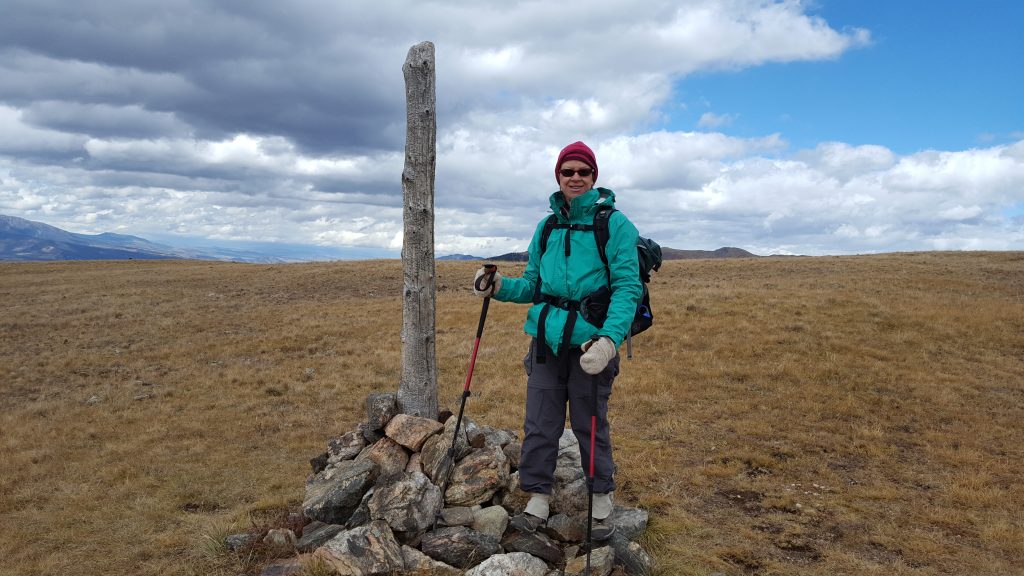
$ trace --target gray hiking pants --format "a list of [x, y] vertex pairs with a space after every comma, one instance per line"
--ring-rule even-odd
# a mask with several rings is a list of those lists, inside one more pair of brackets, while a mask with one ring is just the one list
[[[521, 489], [529, 493], [552, 494], [559, 441], [565, 427], [566, 407], [568, 403], [570, 424], [580, 446], [582, 467], [585, 474], [589, 473], [591, 418], [593, 411], [592, 393], [594, 381], [597, 383], [597, 432], [595, 442], [595, 475], [593, 488], [595, 493], [606, 493], [614, 490], [614, 468], [607, 411], [613, 382], [619, 371], [619, 356], [615, 356], [602, 373], [592, 376], [583, 371], [578, 362], [583, 351], [576, 347], [568, 352], [567, 361], [548, 350], [546, 363], [542, 364], [535, 363], [537, 340], [533, 339], [524, 363], [528, 377], [524, 432], [519, 472]], [[568, 378], [562, 376], [561, 361], [569, 362]]]

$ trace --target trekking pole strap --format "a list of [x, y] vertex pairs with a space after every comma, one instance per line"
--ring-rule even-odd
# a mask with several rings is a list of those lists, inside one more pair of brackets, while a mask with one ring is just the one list
[[484, 270], [484, 274], [477, 278], [474, 284], [475, 289], [480, 292], [483, 292], [494, 288], [495, 280], [495, 276], [497, 272], [497, 265], [486, 264], [483, 266]]

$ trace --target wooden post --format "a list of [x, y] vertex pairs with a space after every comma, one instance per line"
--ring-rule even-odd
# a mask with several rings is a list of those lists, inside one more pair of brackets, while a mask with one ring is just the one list
[[436, 153], [436, 110], [434, 44], [423, 42], [410, 48], [403, 69], [406, 86], [407, 114], [407, 133], [404, 169], [402, 175], [404, 207], [404, 234], [402, 257], [404, 270], [402, 347], [402, 373], [398, 396], [399, 408], [402, 413], [430, 418], [438, 417], [437, 373], [435, 339], [434, 188]]

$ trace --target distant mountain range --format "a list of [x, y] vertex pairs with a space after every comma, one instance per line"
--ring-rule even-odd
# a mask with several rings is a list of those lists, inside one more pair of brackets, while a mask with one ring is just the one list
[[[42, 223], [0, 214], [0, 260], [29, 261], [152, 259], [182, 259], [230, 261], [256, 263], [276, 263], [339, 258], [333, 254], [314, 247], [263, 246], [261, 250], [242, 250], [218, 247], [184, 248], [157, 243], [135, 236], [112, 233], [104, 233], [93, 235], [73, 233]], [[664, 260], [719, 258], [749, 258], [757, 256], [745, 250], [727, 247], [712, 251], [694, 250], [680, 250], [662, 247]], [[455, 254], [436, 258], [440, 260], [462, 260], [527, 261], [527, 252], [513, 252], [487, 258], [463, 254]]]
[[91, 235], [73, 233], [42, 223], [0, 214], [0, 260], [32, 261], [88, 260], [165, 259], [221, 260], [260, 263], [274, 263], [287, 261], [276, 257], [254, 252], [217, 248], [187, 249], [151, 242], [140, 237], [111, 233]]
[[[737, 258], [755, 258], [759, 256], [742, 249], [733, 247], [724, 247], [713, 251], [701, 250], [684, 250], [662, 247], [663, 260], [710, 259]], [[437, 260], [482, 260], [516, 262], [524, 262], [528, 260], [528, 252], [512, 252], [489, 258], [478, 257], [460, 254], [442, 257]]]

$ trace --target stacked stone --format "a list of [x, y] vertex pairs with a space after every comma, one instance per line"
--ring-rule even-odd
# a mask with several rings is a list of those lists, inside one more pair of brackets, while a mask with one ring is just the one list
[[[580, 451], [575, 437], [568, 429], [561, 439], [549, 522], [535, 533], [521, 533], [509, 526], [509, 516], [523, 511], [529, 496], [519, 489], [517, 471], [521, 445], [514, 432], [478, 425], [466, 417], [455, 439], [456, 416], [450, 416], [443, 422], [398, 413], [394, 394], [373, 394], [367, 398], [367, 422], [329, 442], [327, 451], [311, 461], [314, 472], [307, 481], [303, 512], [312, 521], [304, 528], [295, 548], [343, 575], [362, 576], [410, 573], [475, 576], [580, 574], [584, 573], [587, 499], [587, 482], [580, 465]], [[634, 508], [616, 507], [610, 521], [617, 527], [613, 538], [592, 551], [590, 575], [649, 574], [654, 560], [634, 541], [647, 527], [647, 512]], [[446, 474], [450, 474], [445, 493], [441, 493]], [[454, 439], [454, 460], [448, 457]]]

